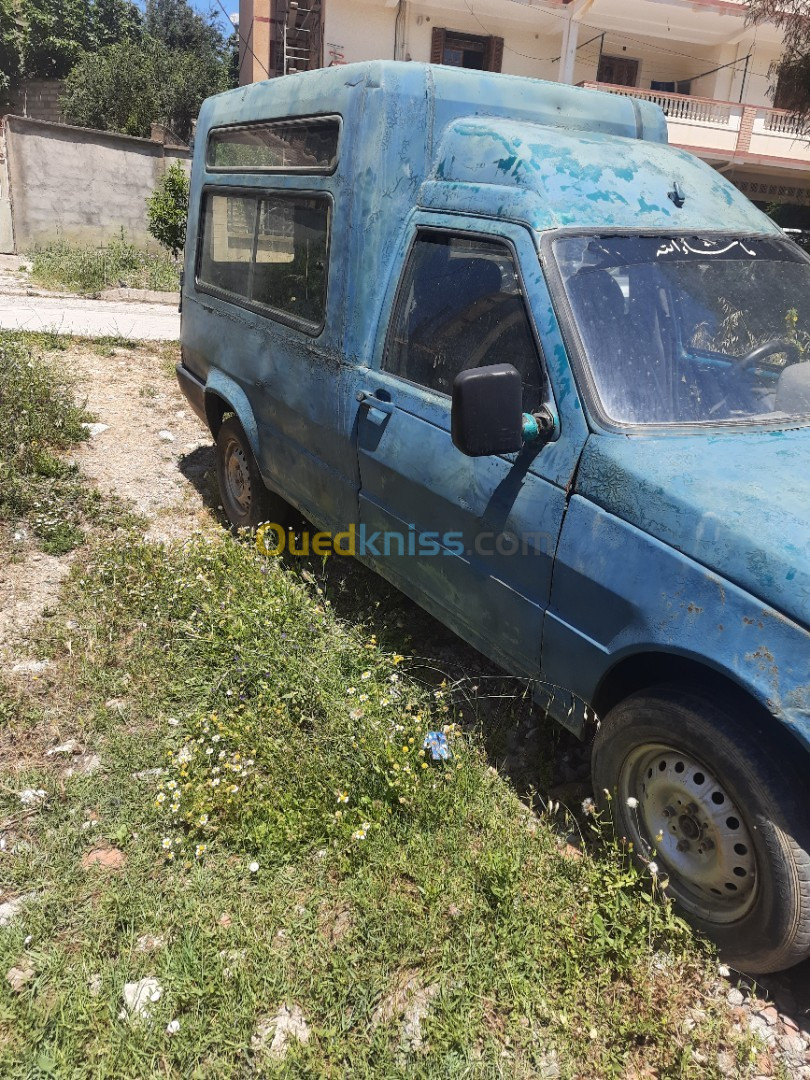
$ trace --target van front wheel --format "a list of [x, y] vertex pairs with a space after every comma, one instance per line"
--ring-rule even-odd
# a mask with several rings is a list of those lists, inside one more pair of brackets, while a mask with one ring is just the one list
[[768, 724], [744, 716], [718, 699], [668, 685], [634, 694], [608, 712], [594, 740], [592, 767], [595, 791], [611, 812], [619, 837], [627, 838], [641, 862], [655, 861], [680, 912], [719, 946], [723, 958], [732, 966], [751, 973], [768, 973], [792, 966], [810, 954], [810, 832], [802, 782]]
[[250, 445], [236, 416], [230, 416], [223, 421], [216, 439], [217, 455], [217, 475], [222, 506], [226, 516], [235, 528], [256, 528], [265, 521], [276, 521], [289, 515], [290, 506], [266, 488], [260, 474]]

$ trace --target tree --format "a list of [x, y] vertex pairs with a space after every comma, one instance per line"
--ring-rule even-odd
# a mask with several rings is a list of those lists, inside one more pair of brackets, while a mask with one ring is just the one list
[[137, 40], [141, 35], [141, 16], [138, 7], [130, 0], [0, 0], [0, 82], [14, 83], [21, 77], [63, 78], [84, 53], [114, 42]]
[[147, 202], [147, 210], [149, 229], [152, 236], [176, 258], [184, 248], [188, 213], [190, 183], [186, 171], [178, 161], [171, 165], [162, 178], [160, 183]]
[[27, 77], [60, 78], [66, 75], [79, 58], [87, 44], [89, 7], [88, 0], [23, 0], [20, 10], [23, 27], [21, 58], [22, 73]]
[[133, 42], [142, 40], [143, 32], [141, 11], [129, 0], [91, 0], [91, 25], [89, 49], [98, 49], [109, 45], [127, 41]]
[[[229, 46], [212, 11], [206, 16], [195, 11], [187, 0], [147, 0], [143, 20], [131, 25], [124, 17], [129, 0], [57, 0], [65, 4], [92, 3], [97, 12], [105, 11], [106, 23], [97, 18], [94, 49], [83, 53], [67, 77], [62, 107], [70, 123], [148, 137], [152, 122], [161, 122], [180, 138], [188, 140], [203, 99], [234, 85]], [[132, 33], [131, 44], [123, 46], [117, 43], [125, 33]], [[101, 25], [108, 29], [112, 44], [102, 38]], [[45, 0], [26, 0], [30, 3], [41, 3]]]
[[62, 108], [69, 122], [82, 126], [111, 130], [148, 138], [152, 122], [162, 122], [177, 136], [188, 141], [193, 123], [204, 98], [227, 88], [228, 70], [223, 59], [209, 54], [201, 56], [188, 52], [170, 52], [163, 43], [152, 38], [145, 38], [141, 44], [123, 44], [107, 46], [94, 53], [86, 53], [66, 79]]
[[20, 62], [21, 30], [13, 0], [0, 0], [0, 101], [4, 101], [7, 97], [9, 91], [19, 78], [20, 70]]
[[212, 9], [206, 17], [195, 11], [186, 0], [147, 0], [144, 21], [144, 33], [163, 43], [170, 51], [177, 52], [193, 53], [199, 56], [210, 54], [221, 56], [225, 50], [225, 39], [218, 25], [217, 13]]
[[87, 53], [67, 76], [61, 106], [68, 121], [80, 126], [109, 130], [148, 138], [152, 122], [162, 121], [168, 123], [167, 86], [171, 77], [171, 61], [169, 52], [158, 43], [151, 41], [140, 44], [117, 44], [108, 46], [93, 54]]
[[773, 92], [778, 91], [778, 104], [794, 113], [806, 129], [810, 128], [810, 0], [748, 0], [749, 20], [754, 24], [769, 22], [782, 30], [784, 36], [783, 51], [780, 60], [772, 65], [770, 74], [773, 80]]

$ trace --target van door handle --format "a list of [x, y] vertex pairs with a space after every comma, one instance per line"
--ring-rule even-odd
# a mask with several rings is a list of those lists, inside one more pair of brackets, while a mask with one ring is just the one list
[[380, 399], [375, 394], [368, 391], [360, 390], [356, 395], [356, 399], [360, 405], [375, 409], [381, 413], [391, 414], [396, 410], [393, 402]]

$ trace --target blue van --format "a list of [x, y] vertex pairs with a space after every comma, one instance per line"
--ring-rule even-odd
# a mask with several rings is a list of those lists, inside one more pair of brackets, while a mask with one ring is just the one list
[[291, 505], [333, 538], [511, 673], [531, 679], [543, 710], [593, 744], [593, 785], [641, 859], [655, 861], [682, 913], [717, 942], [729, 962], [756, 973], [789, 967], [810, 953], [810, 831], [804, 798], [810, 736], [810, 272], [809, 259], [727, 181], [700, 160], [667, 144], [665, 116], [651, 103], [540, 81], [412, 63], [372, 62], [289, 76], [231, 91], [204, 103], [196, 134], [183, 292], [181, 388], [216, 440], [221, 502], [235, 527], [271, 522], [280, 537]]

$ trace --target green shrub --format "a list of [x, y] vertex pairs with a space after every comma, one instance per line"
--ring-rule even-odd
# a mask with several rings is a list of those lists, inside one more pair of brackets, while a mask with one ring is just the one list
[[184, 168], [176, 161], [168, 169], [147, 203], [149, 230], [153, 237], [176, 258], [184, 248], [189, 204], [189, 178]]
[[179, 266], [168, 254], [147, 252], [127, 241], [122, 230], [121, 236], [100, 247], [79, 246], [60, 240], [34, 249], [29, 255], [32, 265], [31, 276], [35, 282], [47, 288], [60, 289], [85, 293], [97, 293], [104, 289], [117, 287], [140, 288], [162, 291], [176, 291], [179, 286]]

